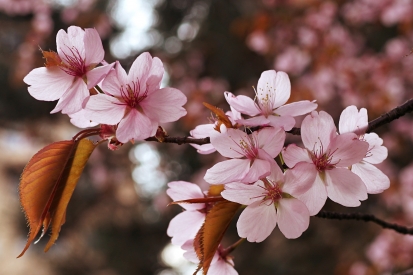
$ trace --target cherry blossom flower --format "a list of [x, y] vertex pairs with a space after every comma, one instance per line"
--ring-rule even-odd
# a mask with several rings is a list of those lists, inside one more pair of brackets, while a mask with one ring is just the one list
[[[211, 262], [207, 275], [238, 275], [238, 273], [234, 267], [234, 263], [231, 256], [228, 253], [220, 244]], [[181, 248], [186, 251], [183, 255], [188, 261], [195, 263], [199, 263], [199, 260], [195, 252], [194, 247], [194, 243], [193, 245], [194, 240], [189, 240], [183, 244]]]
[[[210, 137], [221, 132], [226, 132], [227, 126], [223, 123], [219, 117], [217, 118], [212, 117], [213, 123], [207, 124], [198, 125], [194, 129], [190, 131], [190, 135], [195, 138], [203, 138]], [[189, 144], [198, 150], [196, 151], [201, 154], [209, 154], [215, 152], [216, 150], [212, 144], [210, 143], [201, 145], [195, 144]], [[231, 128], [236, 124], [236, 120], [241, 119], [241, 114], [237, 111], [231, 107], [231, 111], [227, 111], [225, 114], [230, 125], [227, 125]]]
[[303, 201], [309, 209], [311, 215], [318, 213], [325, 203], [327, 196], [332, 200], [345, 206], [351, 207], [360, 206], [360, 200], [367, 200], [367, 191], [365, 185], [358, 175], [351, 172], [348, 167], [361, 161], [366, 155], [369, 146], [367, 142], [359, 140], [356, 134], [352, 133], [346, 133], [338, 135], [334, 122], [331, 116], [325, 112], [321, 111], [320, 113], [313, 111], [310, 115], [306, 116], [302, 123], [301, 130], [301, 136], [305, 149], [300, 148], [293, 143], [286, 148], [282, 152], [285, 163], [297, 173], [314, 179], [311, 184], [301, 190], [302, 194], [296, 197]]
[[351, 132], [355, 133], [359, 138], [361, 140], [366, 141], [369, 145], [368, 151], [362, 161], [356, 163], [351, 166], [351, 171], [359, 176], [365, 184], [367, 188], [367, 193], [374, 194], [380, 193], [387, 189], [390, 185], [390, 180], [385, 174], [372, 164], [378, 164], [387, 158], [388, 153], [386, 147], [382, 146], [383, 140], [375, 133], [365, 133], [368, 125], [367, 109], [361, 108], [359, 112], [356, 106], [353, 105], [346, 108], [341, 114], [339, 124], [339, 131], [341, 134]]
[[284, 175], [277, 165], [273, 165], [270, 176], [257, 181], [252, 185], [248, 185], [241, 183], [230, 183], [225, 185], [225, 189], [221, 194], [225, 199], [242, 204], [247, 205], [245, 209], [241, 214], [237, 223], [237, 228], [239, 236], [251, 242], [261, 242], [269, 236], [278, 223], [281, 232], [288, 238], [297, 238], [308, 228], [310, 214], [305, 204], [295, 197], [295, 193], [297, 189], [297, 185], [304, 184], [310, 184], [305, 182], [311, 181], [311, 177], [299, 178], [290, 168]]
[[[171, 220], [167, 230], [167, 235], [172, 237], [171, 243], [177, 245], [183, 245], [187, 241], [195, 238], [195, 236], [201, 227], [205, 219], [206, 213], [205, 209], [208, 205], [204, 203], [189, 204], [184, 203], [180, 206], [186, 210], [179, 214]], [[175, 201], [180, 201], [190, 199], [201, 198], [205, 197], [198, 185], [189, 182], [181, 181], [176, 181], [168, 183], [167, 194]]]
[[159, 58], [152, 58], [150, 54], [146, 52], [140, 55], [133, 63], [128, 75], [117, 61], [115, 69], [109, 73], [103, 82], [102, 87], [105, 94], [92, 95], [84, 108], [87, 109], [89, 119], [95, 122], [111, 125], [119, 124], [116, 133], [116, 137], [120, 142], [125, 143], [131, 140], [142, 140], [155, 134], [160, 123], [172, 122], [177, 120], [186, 114], [186, 110], [181, 106], [187, 102], [186, 96], [180, 91], [176, 89], [168, 87], [160, 89], [160, 85], [164, 71], [163, 64]]
[[242, 131], [237, 129], [228, 129], [226, 133], [211, 136], [211, 143], [220, 154], [231, 159], [215, 164], [212, 168], [208, 169], [204, 178], [209, 184], [223, 184], [231, 182], [235, 182], [252, 183], [256, 181], [260, 178], [270, 174], [271, 164], [275, 164], [274, 158], [279, 154], [283, 146], [285, 139], [285, 133], [281, 128], [267, 127], [253, 133], [249, 135]]
[[316, 109], [318, 104], [308, 101], [300, 101], [284, 105], [290, 97], [291, 90], [291, 86], [289, 78], [287, 74], [281, 71], [277, 72], [273, 70], [269, 70], [262, 73], [258, 83], [256, 94], [256, 103], [251, 98], [242, 95], [236, 96], [229, 92], [225, 92], [225, 97], [228, 103], [236, 110], [243, 114], [251, 116], [253, 118], [237, 120], [237, 121], [246, 126], [262, 126], [267, 125], [275, 127], [282, 127], [286, 131], [291, 130], [295, 124], [295, 120], [293, 117], [306, 114]]
[[99, 35], [95, 29], [87, 29], [83, 30], [76, 26], [70, 26], [67, 33], [63, 30], [59, 30], [56, 37], [57, 49], [57, 53], [43, 51], [43, 54], [46, 59], [46, 67], [38, 68], [34, 69], [24, 78], [24, 82], [29, 85], [28, 90], [31, 95], [38, 100], [51, 101], [59, 100], [56, 106], [50, 113], [55, 113], [61, 111], [66, 114], [72, 114], [80, 111], [84, 105], [84, 101], [89, 97], [89, 89], [93, 88], [97, 83], [103, 79], [112, 67], [113, 64], [102, 66], [95, 68], [98, 64], [102, 62], [104, 57], [104, 50]]

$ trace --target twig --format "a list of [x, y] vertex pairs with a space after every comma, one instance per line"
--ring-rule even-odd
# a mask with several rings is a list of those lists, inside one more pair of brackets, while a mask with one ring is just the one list
[[400, 117], [408, 113], [413, 111], [413, 99], [410, 99], [403, 104], [382, 115], [379, 117], [369, 122], [368, 127], [366, 131], [366, 133], [372, 132], [375, 129]]
[[[162, 143], [175, 143], [179, 145], [184, 144], [189, 144], [189, 143], [201, 145], [210, 143], [210, 139], [209, 137], [198, 139], [190, 137], [186, 136], [188, 137], [164, 137], [164, 141], [163, 139]], [[155, 141], [160, 142], [157, 138], [153, 137], [151, 137], [144, 140], [149, 141]]]
[[[403, 104], [397, 107], [375, 119], [369, 122], [367, 127], [366, 132], [367, 133], [371, 132], [377, 128], [394, 120], [408, 113], [413, 111], [413, 99], [410, 99]], [[198, 139], [190, 137], [166, 137], [162, 142], [168, 143], [185, 144], [191, 143], [201, 145], [210, 143], [209, 137]], [[295, 135], [300, 135], [300, 128], [293, 127], [290, 131], [285, 132]], [[161, 142], [154, 137], [151, 137], [145, 140], [148, 141], [156, 141]]]
[[316, 217], [328, 219], [347, 220], [355, 220], [367, 222], [373, 222], [381, 226], [382, 227], [387, 229], [391, 229], [397, 232], [402, 234], [413, 235], [413, 228], [406, 227], [401, 225], [387, 222], [380, 219], [371, 214], [355, 213], [339, 213], [323, 211], [320, 211], [316, 216], [315, 214]]

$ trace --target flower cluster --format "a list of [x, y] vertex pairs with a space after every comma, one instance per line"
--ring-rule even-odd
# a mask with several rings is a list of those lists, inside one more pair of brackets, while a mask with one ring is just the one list
[[[309, 101], [304, 101], [285, 104], [289, 100], [291, 87], [287, 74], [270, 70], [262, 73], [255, 91], [255, 100], [243, 95], [236, 96], [229, 92], [225, 92], [225, 97], [232, 110], [226, 113], [228, 123], [223, 123], [222, 112], [209, 108], [215, 113], [217, 118], [212, 124], [200, 125], [190, 133], [195, 137], [210, 137], [209, 147], [197, 147], [199, 153], [206, 154], [216, 151], [228, 159], [216, 164], [206, 171], [204, 179], [212, 185], [223, 185], [222, 198], [246, 206], [238, 219], [237, 228], [239, 236], [251, 242], [261, 242], [267, 238], [277, 225], [286, 238], [298, 238], [309, 227], [309, 217], [318, 214], [328, 199], [347, 207], [356, 207], [371, 194], [379, 193], [388, 188], [390, 183], [388, 177], [374, 166], [387, 158], [387, 149], [382, 145], [383, 141], [374, 133], [366, 133], [368, 122], [366, 109], [358, 109], [354, 106], [347, 107], [341, 114], [338, 131], [331, 116], [324, 111], [316, 112], [317, 103]], [[199, 209], [188, 209], [188, 204], [180, 204], [186, 210], [171, 221], [168, 231], [173, 240], [185, 238], [187, 243], [192, 241], [202, 224], [200, 220], [205, 212], [205, 205]], [[304, 149], [294, 143], [284, 147], [286, 135], [296, 124], [295, 117], [306, 115], [301, 125], [301, 136]], [[178, 199], [172, 193], [176, 192], [177, 183], [170, 183], [169, 195], [175, 201], [193, 199], [195, 194], [189, 187], [180, 189], [187, 194]], [[193, 218], [182, 220], [184, 216]], [[282, 169], [276, 162], [277, 157]], [[187, 225], [183, 230], [183, 221]], [[192, 234], [185, 234], [190, 229]]]
[[155, 135], [160, 123], [173, 122], [186, 114], [186, 110], [182, 107], [187, 101], [186, 96], [179, 90], [167, 87], [161, 89], [160, 85], [164, 72], [163, 65], [159, 58], [153, 57], [148, 53], [143, 53], [133, 62], [128, 75], [119, 62], [108, 64], [104, 60], [104, 51], [100, 37], [95, 29], [82, 29], [72, 25], [67, 32], [60, 30], [57, 35], [57, 53], [42, 51], [46, 62], [45, 67], [34, 69], [24, 78], [24, 82], [31, 86], [27, 89], [31, 95], [38, 100], [53, 101], [58, 100], [57, 104], [51, 113], [61, 112], [70, 116], [73, 124], [81, 128], [98, 125], [97, 124], [114, 126], [116, 140], [120, 143], [137, 140], [142, 140]]
[[[309, 226], [309, 218], [320, 211], [328, 198], [344, 206], [355, 207], [368, 198], [366, 194], [378, 194], [390, 186], [389, 178], [374, 165], [382, 162], [387, 156], [387, 150], [376, 133], [365, 133], [368, 125], [367, 110], [349, 106], [341, 114], [338, 131], [331, 116], [324, 111], [316, 112], [317, 104], [313, 101], [303, 101], [288, 103], [291, 93], [291, 84], [287, 74], [280, 71], [269, 70], [262, 73], [257, 86], [254, 99], [243, 95], [236, 96], [229, 92], [223, 93], [232, 111], [225, 112], [215, 107], [205, 104], [215, 115], [212, 123], [198, 126], [190, 133], [194, 138], [210, 137], [210, 144], [192, 145], [202, 154], [217, 152], [228, 159], [216, 164], [206, 171], [204, 178], [211, 186], [221, 185], [223, 191], [215, 197], [204, 194], [198, 186], [192, 183], [181, 181], [170, 182], [167, 194], [186, 210], [171, 220], [167, 233], [172, 239], [172, 243], [182, 247], [188, 260], [197, 262], [195, 239], [206, 221], [206, 217], [218, 202], [227, 201], [246, 206], [238, 219], [237, 228], [239, 236], [251, 242], [261, 242], [267, 238], [277, 225], [286, 238], [298, 238]], [[45, 67], [32, 70], [23, 80], [29, 85], [28, 91], [36, 100], [59, 101], [51, 113], [61, 112], [69, 115], [73, 124], [80, 127], [100, 126], [99, 130], [93, 129], [77, 135], [84, 137], [98, 133], [102, 139], [109, 140], [109, 149], [115, 149], [121, 144], [158, 136], [160, 124], [177, 120], [187, 113], [183, 106], [186, 102], [186, 96], [179, 90], [161, 86], [164, 69], [161, 60], [145, 52], [138, 56], [127, 73], [118, 61], [110, 64], [104, 61], [104, 51], [97, 30], [71, 26], [67, 32], [60, 30], [57, 35], [57, 52], [42, 51], [46, 62]], [[209, 269], [209, 274], [237, 274], [229, 251], [218, 244]], [[286, 133], [298, 124], [295, 118], [306, 115], [301, 124], [302, 147], [292, 143], [285, 147]]]

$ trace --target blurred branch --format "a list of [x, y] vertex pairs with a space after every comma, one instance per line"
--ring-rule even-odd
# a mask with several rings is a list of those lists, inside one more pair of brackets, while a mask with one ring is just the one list
[[382, 115], [379, 117], [369, 122], [368, 127], [366, 131], [366, 133], [372, 132], [375, 129], [385, 124], [397, 119], [402, 116], [408, 113], [413, 111], [413, 99], [410, 99], [403, 104]]
[[394, 275], [413, 275], [413, 268], [397, 273], [392, 274]]
[[389, 229], [391, 229], [399, 233], [404, 234], [413, 235], [413, 228], [411, 228], [392, 223], [387, 222], [380, 219], [371, 214], [353, 213], [339, 213], [323, 211], [320, 211], [316, 216], [315, 214], [316, 217], [328, 219], [347, 220], [355, 220], [367, 222], [373, 222], [379, 225], [384, 228]]

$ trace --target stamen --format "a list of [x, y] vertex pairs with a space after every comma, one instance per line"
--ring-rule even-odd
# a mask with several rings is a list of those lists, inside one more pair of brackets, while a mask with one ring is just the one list
[[147, 84], [145, 90], [141, 95], [140, 84], [139, 78], [136, 82], [134, 81], [133, 80], [131, 84], [121, 85], [120, 90], [120, 92], [123, 102], [125, 102], [120, 105], [126, 105], [130, 107], [131, 108], [139, 109], [139, 103], [145, 99], [146, 98], [149, 91], [148, 89], [148, 85]]
[[317, 170], [321, 172], [321, 171], [330, 170], [336, 167], [334, 166], [340, 162], [338, 160], [336, 163], [332, 163], [333, 154], [339, 149], [337, 148], [332, 151], [328, 150], [328, 151], [324, 153], [324, 148], [322, 143], [320, 139], [319, 138], [320, 142], [319, 150], [316, 150], [316, 144], [318, 143], [315, 143], [312, 151], [311, 158], [316, 167]]
[[265, 186], [258, 185], [259, 187], [263, 189], [263, 191], [262, 195], [254, 197], [252, 198], [259, 198], [263, 197], [261, 203], [263, 203], [269, 206], [274, 203], [278, 202], [282, 197], [282, 192], [281, 188], [277, 183], [272, 181], [267, 178], [265, 178], [260, 180], [264, 181], [263, 182]]
[[232, 148], [230, 148], [239, 154], [244, 155], [247, 159], [252, 160], [254, 160], [258, 155], [258, 149], [259, 147], [258, 140], [253, 137], [254, 136], [248, 135], [248, 140], [246, 140], [242, 139], [237, 142], [230, 136], [229, 136], [238, 147], [242, 151], [238, 151]]
[[270, 116], [268, 115], [273, 115], [274, 107], [274, 100], [273, 95], [275, 95], [275, 91], [276, 89], [270, 86], [266, 82], [266, 87], [268, 91], [266, 93], [261, 87], [262, 94], [266, 96], [260, 97], [254, 86], [253, 88], [255, 93], [255, 97], [254, 99], [256, 102], [256, 106], [260, 109], [262, 114], [266, 117]]
[[68, 54], [67, 52], [63, 51], [62, 52], [64, 56], [63, 62], [61, 63], [60, 68], [68, 74], [73, 76], [82, 77], [86, 74], [87, 70], [86, 67], [85, 62], [77, 48], [74, 47], [70, 48], [67, 46], [65, 47], [70, 51], [72, 55]]

